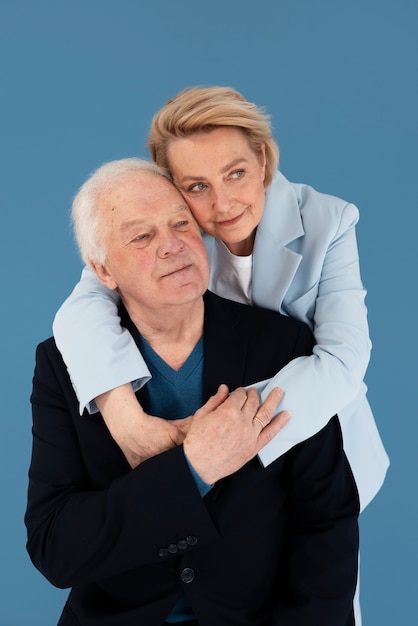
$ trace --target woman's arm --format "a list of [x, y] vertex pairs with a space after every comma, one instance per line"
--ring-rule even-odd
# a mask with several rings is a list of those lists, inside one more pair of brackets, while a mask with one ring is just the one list
[[131, 384], [127, 383], [96, 397], [95, 401], [111, 435], [124, 454], [131, 467], [135, 468], [143, 461], [152, 457], [175, 446], [182, 444], [187, 433], [192, 418], [188, 417], [183, 419], [169, 420], [149, 415], [144, 412], [135, 395]]
[[132, 382], [136, 391], [151, 377], [149, 371], [130, 333], [121, 326], [117, 307], [120, 299], [116, 291], [111, 291], [104, 286], [90, 268], [84, 267], [81, 279], [55, 316], [53, 327], [55, 340], [70, 374], [80, 405], [80, 415], [86, 407], [92, 413], [98, 410], [92, 401], [98, 396], [116, 387]]
[[[338, 414], [361, 394], [364, 398], [365, 388], [363, 381], [370, 357], [371, 343], [369, 338], [366, 307], [364, 302], [366, 293], [361, 281], [355, 228], [358, 218], [358, 210], [352, 205], [345, 205], [333, 236], [327, 241], [321, 241], [321, 236], [317, 234], [318, 244], [313, 259], [318, 263], [316, 284], [305, 290], [301, 297], [285, 306], [291, 316], [307, 322], [313, 330], [316, 344], [312, 356], [295, 359], [279, 372], [266, 387], [264, 393], [268, 393], [272, 385], [284, 388], [283, 408], [292, 411], [292, 421], [280, 437], [270, 444], [260, 455], [263, 463], [267, 464], [288, 450], [294, 445], [317, 433], [333, 415]], [[319, 233], [321, 226], [320, 221], [317, 227]], [[304, 260], [310, 262], [307, 254]], [[307, 223], [306, 230], [312, 226]]]
[[99, 280], [91, 269], [87, 267], [82, 272], [80, 281], [56, 314], [53, 327], [56, 344], [64, 359], [80, 404], [80, 415], [86, 406], [92, 414], [99, 409], [112, 436], [133, 468], [146, 459], [182, 443], [187, 430], [188, 420], [167, 421], [148, 416], [137, 401], [134, 391], [140, 388], [150, 377], [149, 371], [130, 333], [121, 326], [117, 308], [119, 301], [118, 293], [107, 289]]

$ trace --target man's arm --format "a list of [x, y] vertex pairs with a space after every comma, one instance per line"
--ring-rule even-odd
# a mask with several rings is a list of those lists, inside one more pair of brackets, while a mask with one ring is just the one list
[[[119, 449], [111, 439], [100, 417], [79, 417], [77, 402], [63, 363], [50, 341], [38, 347], [32, 399], [33, 413], [33, 447], [29, 478], [28, 506], [25, 520], [28, 532], [27, 548], [36, 567], [57, 587], [67, 587], [104, 579], [143, 565], [160, 562], [160, 549], [183, 537], [185, 528], [190, 528], [201, 546], [215, 540], [218, 532], [200, 495], [182, 447], [178, 446], [144, 462], [131, 472]], [[252, 420], [257, 411], [267, 424], [280, 397], [270, 399], [271, 407], [260, 406], [254, 392], [248, 394], [242, 389], [230, 395], [224, 403], [219, 402], [227, 396], [228, 388], [222, 388], [198, 413], [189, 447], [189, 461], [207, 483], [226, 475], [255, 454], [268, 437], [280, 429], [280, 419], [265, 427], [263, 435], [258, 422]], [[198, 460], [199, 445], [216, 451], [210, 459]], [[247, 419], [247, 438], [240, 439], [243, 421]], [[221, 426], [225, 420], [231, 424], [227, 431]]]
[[319, 624], [323, 626], [350, 626], [354, 625], [353, 610], [353, 600], [357, 579], [359, 537], [358, 528], [359, 499], [353, 476], [342, 448], [342, 438], [338, 418], [334, 417], [323, 430], [288, 453], [287, 465], [291, 515], [288, 538], [290, 600], [277, 606], [272, 624], [279, 626], [305, 626], [309, 624]]
[[57, 587], [67, 587], [104, 579], [148, 563], [159, 562], [159, 549], [180, 538], [185, 527], [193, 528], [201, 544], [214, 540], [217, 533], [198, 491], [181, 447], [174, 448], [139, 466], [136, 470], [130, 471], [122, 455], [110, 438], [99, 416], [78, 416], [77, 404], [63, 366], [59, 365], [57, 354], [43, 345], [38, 348], [32, 397], [33, 413], [33, 445], [29, 479], [28, 505], [25, 519], [28, 533], [27, 549], [36, 567]]

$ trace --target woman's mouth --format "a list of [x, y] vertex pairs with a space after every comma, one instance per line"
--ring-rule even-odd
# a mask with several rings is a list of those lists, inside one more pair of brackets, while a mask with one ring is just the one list
[[239, 222], [242, 218], [244, 214], [244, 212], [243, 212], [237, 216], [236, 217], [225, 220], [219, 220], [217, 221], [217, 225], [223, 227], [227, 227], [234, 226], [239, 223]]

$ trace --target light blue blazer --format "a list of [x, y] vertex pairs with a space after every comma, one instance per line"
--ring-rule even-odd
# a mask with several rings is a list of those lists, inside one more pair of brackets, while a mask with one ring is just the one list
[[[355, 206], [335, 197], [319, 193], [310, 186], [290, 183], [279, 171], [267, 191], [265, 209], [256, 234], [253, 256], [252, 296], [254, 304], [278, 311], [306, 322], [314, 332], [316, 343], [313, 356], [295, 359], [270, 381], [261, 381], [259, 387], [264, 398], [272, 386], [279, 386], [286, 392], [279, 410], [291, 410], [292, 418], [285, 428], [258, 454], [262, 464], [267, 465], [298, 443], [318, 432], [334, 414], [338, 414], [342, 425], [344, 447], [357, 483], [362, 509], [370, 502], [382, 485], [389, 463], [366, 397], [366, 387], [363, 380], [369, 362], [371, 346], [368, 329], [365, 301], [366, 292], [361, 282], [355, 228], [359, 215]], [[117, 294], [106, 289], [91, 270], [84, 268], [80, 282], [58, 312], [54, 321], [54, 336], [69, 370], [80, 404], [80, 411], [90, 404], [90, 410], [94, 410], [93, 397], [132, 380], [136, 389], [149, 380], [150, 374], [129, 333], [120, 326], [116, 310]], [[213, 249], [214, 239], [206, 235], [205, 239], [210, 259]]]

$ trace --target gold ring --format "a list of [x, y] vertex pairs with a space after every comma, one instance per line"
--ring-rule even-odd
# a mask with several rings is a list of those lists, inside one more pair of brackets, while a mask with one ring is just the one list
[[253, 418], [253, 422], [254, 420], [258, 421], [262, 428], [263, 429], [265, 428], [265, 424], [263, 423], [261, 419], [256, 416]]

